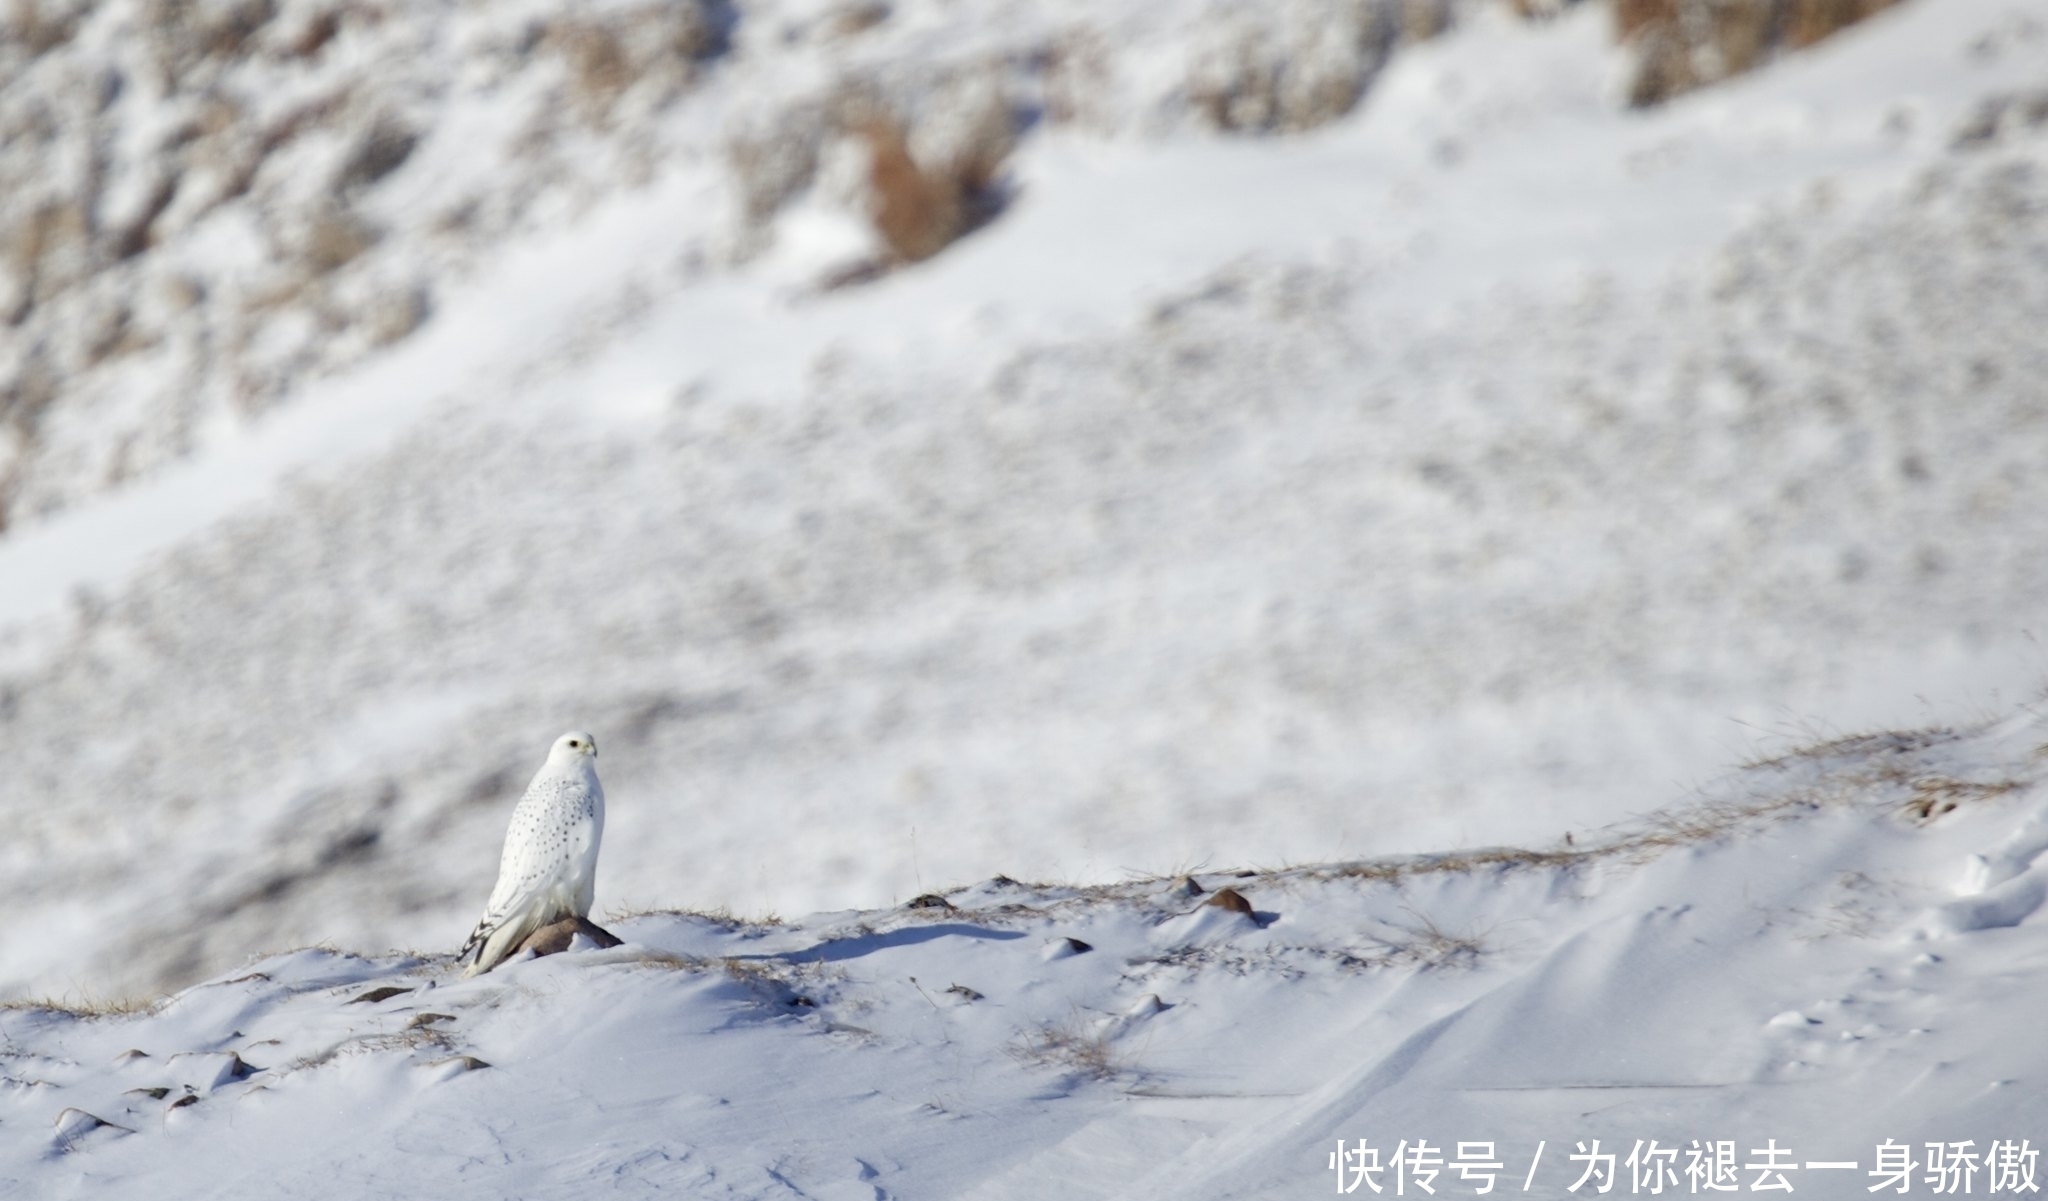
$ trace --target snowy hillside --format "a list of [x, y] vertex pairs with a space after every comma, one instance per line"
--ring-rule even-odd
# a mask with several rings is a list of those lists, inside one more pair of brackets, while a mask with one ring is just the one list
[[[1397, 45], [1446, 25], [1450, 0], [1289, 0], [1251, 15], [1224, 4], [884, 4], [874, 0], [614, 0], [596, 5], [527, 0], [484, 4], [237, 0], [30, 0], [0, 19], [0, 192], [0, 321], [17, 328], [0, 353], [0, 527], [30, 523], [205, 448], [235, 421], [296, 400], [304, 386], [411, 336], [511, 241], [579, 221], [616, 194], [662, 185], [669, 201], [656, 267], [664, 288], [751, 261], [776, 240], [784, 209], [802, 210], [782, 239], [815, 247], [824, 233], [845, 260], [818, 265], [825, 278], [860, 279], [894, 260], [926, 259], [1002, 205], [1001, 164], [1021, 135], [1051, 128], [1144, 139], [1197, 128], [1250, 133], [1311, 128], [1347, 114]], [[597, 272], [612, 307], [635, 281]], [[880, 209], [865, 212], [871, 177]]]
[[[104, 161], [52, 114], [49, 180], [100, 161], [108, 194], [149, 200], [149, 145], [191, 149], [135, 255], [32, 299], [0, 351], [53, 356], [69, 386], [18, 443], [0, 580], [0, 897], [17, 919], [0, 949], [0, 996], [181, 988], [271, 945], [454, 947], [477, 915], [515, 791], [562, 728], [596, 731], [611, 809], [599, 904], [796, 912], [884, 905], [991, 873], [1079, 882], [1555, 839], [1652, 809], [1749, 754], [1819, 730], [1968, 720], [2040, 684], [2030, 631], [2048, 599], [2045, 411], [2048, 5], [2007, 0], [1902, 4], [1753, 74], [1636, 111], [1604, 6], [1531, 22], [1483, 5], [1411, 29], [1367, 3], [1341, 28], [1294, 4], [1263, 25], [1232, 5], [602, 6], [606, 21], [709, 22], [646, 65], [545, 6], [394, 6], [299, 53], [315, 10], [291, 5], [240, 41], [166, 41], [175, 69], [139, 60], [147, 4], [95, 6], [10, 81], [8, 104], [102, 103]], [[301, 293], [367, 315], [370, 293], [426, 297], [390, 341], [258, 301], [319, 206], [337, 198], [377, 236]], [[339, 90], [230, 195], [210, 164], [288, 113], [290, 79]], [[1015, 122], [992, 144], [950, 125], [987, 84]], [[153, 334], [88, 364], [94, 304]], [[157, 313], [170, 276], [206, 269], [191, 305]], [[765, 177], [745, 132], [803, 152]], [[1047, 57], [1080, 21], [1102, 53]], [[1092, 63], [1072, 105], [1056, 63]], [[890, 195], [931, 220], [892, 225]]]
[[[761, 1198], [1268, 1198], [1368, 1192], [1362, 1167], [1383, 1195], [1476, 1196], [1492, 1163], [1495, 1193], [1531, 1196], [1697, 1194], [1718, 1159], [1736, 1192], [1782, 1182], [1799, 1196], [1848, 1199], [1902, 1178], [1910, 1195], [1993, 1195], [2040, 1184], [2048, 1052], [2034, 1030], [2048, 976], [2045, 721], [2028, 713], [1982, 729], [1857, 737], [1747, 768], [1662, 815], [1538, 851], [1495, 849], [1077, 888], [996, 878], [888, 910], [823, 914], [783, 925], [654, 912], [614, 922], [627, 945], [516, 961], [474, 981], [458, 979], [448, 956], [365, 958], [328, 949], [295, 950], [229, 969], [140, 1013], [97, 1017], [29, 1007], [0, 1012], [0, 1193], [40, 1198], [678, 1195]], [[1248, 914], [1214, 902], [1229, 888]]]

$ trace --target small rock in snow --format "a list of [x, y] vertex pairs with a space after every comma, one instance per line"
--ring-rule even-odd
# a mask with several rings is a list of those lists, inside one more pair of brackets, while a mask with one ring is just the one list
[[1081, 940], [1069, 937], [1064, 937], [1049, 941], [1042, 952], [1042, 959], [1048, 962], [1089, 952], [1094, 949], [1092, 945]]
[[53, 1146], [66, 1151], [77, 1149], [81, 1140], [98, 1131], [106, 1131], [113, 1135], [130, 1134], [134, 1133], [133, 1129], [110, 1122], [86, 1111], [73, 1107], [67, 1107], [58, 1114], [54, 1123]]
[[258, 1070], [245, 1062], [234, 1052], [214, 1052], [210, 1053], [184, 1053], [172, 1056], [169, 1062], [179, 1082], [201, 1091], [210, 1092], [233, 1080], [244, 1079]]
[[536, 957], [558, 953], [570, 949], [577, 935], [582, 935], [599, 948], [622, 946], [623, 940], [585, 918], [572, 917], [561, 920], [534, 932], [519, 945], [514, 954], [530, 950]]
[[485, 1069], [491, 1066], [488, 1062], [471, 1055], [457, 1055], [431, 1061], [423, 1066], [434, 1082], [446, 1081], [464, 1073]]

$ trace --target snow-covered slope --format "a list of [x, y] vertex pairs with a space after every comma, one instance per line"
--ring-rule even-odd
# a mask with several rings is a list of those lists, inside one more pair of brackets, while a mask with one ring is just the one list
[[[515, 243], [580, 220], [618, 194], [663, 184], [659, 247], [645, 263], [672, 277], [705, 278], [784, 241], [783, 254], [830, 251], [805, 277], [869, 275], [878, 238], [901, 259], [927, 258], [1001, 203], [1000, 163], [1023, 133], [1052, 127], [1140, 139], [1199, 128], [1251, 133], [1305, 129], [1348, 113], [1397, 44], [1448, 22], [1450, 0], [1286, 0], [1249, 14], [1230, 4], [935, 3], [930, 0], [661, 0], [339, 3], [328, 0], [36, 0], [0, 13], [0, 366], [0, 530], [24, 527], [215, 445], [242, 420], [301, 399], [307, 386], [411, 336]], [[889, 212], [865, 213], [867, 157], [885, 146], [898, 157]], [[617, 305], [628, 281], [583, 262]]]
[[[1913, 1162], [1912, 1194], [1964, 1191], [1928, 1185], [1929, 1143], [1969, 1145], [1971, 1195], [1992, 1193], [1994, 1151], [2007, 1145], [2034, 1183], [2048, 1104], [2048, 1049], [2033, 1032], [2048, 973], [2048, 796], [2041, 788], [2048, 723], [2028, 713], [1980, 729], [1855, 737], [1746, 768], [1662, 815], [1536, 852], [1504, 849], [1237, 872], [1079, 888], [994, 879], [890, 910], [825, 914], [782, 925], [656, 912], [616, 921], [626, 946], [523, 960], [465, 982], [445, 955], [366, 958], [325, 948], [286, 952], [237, 967], [134, 1015], [91, 1017], [32, 1007], [0, 1012], [0, 1187], [28, 1197], [511, 1196], [679, 1195], [760, 1198], [1275, 1198], [1364, 1189], [1336, 1157], [1426, 1142], [1441, 1166], [1434, 1196], [1476, 1195], [1453, 1161], [1499, 1163], [1496, 1192], [1559, 1198], [1604, 1162], [1614, 1195], [1649, 1195], [1650, 1166], [1669, 1163], [1668, 1193], [1686, 1193], [1691, 1157], [1727, 1141], [1741, 1191], [1776, 1177], [1747, 1165], [1775, 1162], [1799, 1196], [1865, 1197], [1887, 1141]], [[1208, 904], [1227, 886], [1252, 912]]]
[[[1086, 881], [1232, 861], [1268, 865], [1560, 836], [1651, 807], [1788, 727], [1920, 723], [2034, 688], [2041, 671], [2023, 636], [2048, 601], [2041, 327], [2048, 326], [2048, 144], [2023, 97], [2048, 64], [2048, 8], [2012, 0], [1907, 4], [1770, 69], [1644, 115], [1622, 108], [1606, 14], [1589, 5], [1535, 26], [1490, 9], [1378, 63], [1357, 109], [1299, 136], [1241, 141], [1176, 120], [1034, 125], [1009, 156], [1002, 211], [941, 255], [844, 287], [849, 210], [822, 166], [729, 255], [687, 253], [729, 214], [730, 162], [681, 154], [633, 188], [609, 177], [436, 280], [431, 320], [337, 375], [308, 374], [263, 419], [218, 430], [157, 468], [10, 529], [0, 555], [0, 898], [18, 918], [0, 949], [7, 993], [181, 986], [268, 944], [453, 946], [477, 916], [514, 791], [561, 729], [593, 729], [612, 806], [601, 901], [794, 912], [882, 904], [990, 872]], [[672, 114], [702, 133], [725, 105], [795, 103], [827, 52], [796, 38], [784, 78], [764, 24], [728, 32], [763, 55], [693, 80]], [[904, 6], [871, 34], [893, 63], [973, 41], [946, 5]], [[1181, 66], [1227, 4], [1161, 17], [1125, 41]], [[438, 160], [427, 145], [376, 186], [423, 186]]]

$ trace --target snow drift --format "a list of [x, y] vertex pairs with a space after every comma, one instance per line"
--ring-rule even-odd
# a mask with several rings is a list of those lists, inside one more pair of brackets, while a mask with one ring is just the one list
[[[757, 1198], [1263, 1198], [1359, 1191], [1368, 1152], [1411, 1194], [1434, 1158], [1436, 1196], [1475, 1195], [1493, 1163], [1497, 1193], [1646, 1195], [1668, 1169], [1672, 1194], [1728, 1156], [1739, 1189], [1781, 1179], [1802, 1196], [1861, 1197], [1903, 1155], [1914, 1194], [2037, 1182], [2048, 1054], [2032, 1032], [2048, 961], [2041, 920], [2048, 814], [2041, 790], [2047, 722], [2026, 713], [1988, 727], [1855, 737], [1744, 768], [1678, 809], [1538, 851], [1501, 848], [1070, 888], [998, 878], [880, 911], [822, 914], [789, 923], [667, 912], [620, 916], [625, 946], [526, 959], [464, 981], [449, 957], [301, 950], [255, 960], [131, 1014], [18, 1006], [0, 1014], [0, 1182], [31, 1196], [560, 1195], [661, 1192]], [[1209, 904], [1227, 887], [1249, 905]]]

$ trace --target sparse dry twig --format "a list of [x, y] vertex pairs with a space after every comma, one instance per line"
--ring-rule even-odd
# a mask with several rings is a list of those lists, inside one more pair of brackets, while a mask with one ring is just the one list
[[1020, 1062], [1034, 1065], [1066, 1067], [1096, 1079], [1109, 1079], [1125, 1071], [1127, 1066], [1116, 1052], [1106, 1032], [1089, 1028], [1077, 1018], [1061, 1023], [1047, 1023], [1024, 1035], [1011, 1045], [1008, 1052]]

